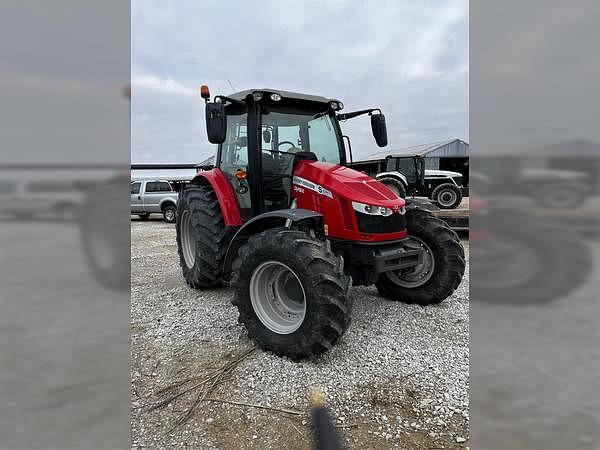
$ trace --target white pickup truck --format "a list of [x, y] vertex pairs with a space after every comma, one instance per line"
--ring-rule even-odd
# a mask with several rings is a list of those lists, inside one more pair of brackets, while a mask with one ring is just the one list
[[176, 206], [178, 195], [169, 182], [164, 180], [140, 180], [131, 182], [131, 213], [138, 216], [143, 220], [147, 220], [152, 213], [162, 213], [165, 222], [172, 223], [176, 222]]

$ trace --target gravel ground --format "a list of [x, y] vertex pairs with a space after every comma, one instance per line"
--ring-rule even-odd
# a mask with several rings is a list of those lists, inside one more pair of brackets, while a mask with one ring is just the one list
[[[239, 363], [226, 382], [216, 388], [211, 398], [306, 411], [311, 388], [318, 386], [324, 392], [342, 439], [349, 448], [463, 448], [468, 445], [469, 371], [469, 326], [468, 267], [463, 281], [453, 296], [437, 306], [423, 307], [392, 302], [379, 298], [374, 287], [357, 287], [350, 290], [354, 300], [353, 323], [339, 344], [317, 360], [297, 363], [257, 349]], [[190, 393], [163, 408], [149, 409], [157, 400], [157, 391], [181, 379], [183, 374], [201, 373], [230, 361], [252, 345], [243, 327], [237, 323], [237, 309], [229, 303], [233, 293], [228, 288], [200, 291], [189, 288], [183, 280], [178, 263], [174, 226], [160, 221], [144, 222], [133, 220], [131, 258], [132, 284], [131, 291], [132, 413], [132, 447], [171, 448], [311, 448], [311, 437], [307, 416], [293, 416], [281, 412], [215, 402], [203, 402], [185, 425], [176, 426], [176, 422], [189, 408], [195, 397]], [[463, 242], [468, 256], [468, 240]]]

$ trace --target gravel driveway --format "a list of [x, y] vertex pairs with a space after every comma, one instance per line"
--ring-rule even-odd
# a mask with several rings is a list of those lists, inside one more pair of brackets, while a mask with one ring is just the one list
[[[423, 307], [392, 302], [379, 298], [374, 287], [357, 287], [350, 290], [354, 300], [353, 323], [338, 345], [315, 361], [295, 362], [256, 349], [234, 367], [228, 378], [210, 393], [211, 401], [202, 401], [183, 426], [176, 423], [189, 410], [195, 398], [193, 390], [162, 407], [153, 410], [159, 391], [192, 374], [204, 374], [233, 360], [253, 345], [237, 320], [237, 309], [229, 303], [233, 293], [228, 288], [200, 291], [189, 288], [182, 278], [178, 262], [174, 226], [160, 221], [143, 222], [132, 220], [131, 272], [132, 447], [169, 448], [254, 448], [291, 449], [312, 447], [308, 416], [290, 414], [280, 411], [219, 402], [223, 400], [306, 412], [311, 389], [317, 386], [324, 392], [342, 439], [349, 448], [463, 448], [468, 445], [469, 329], [468, 266], [463, 282], [453, 296], [437, 306]], [[468, 241], [463, 240], [463, 244], [468, 255]]]

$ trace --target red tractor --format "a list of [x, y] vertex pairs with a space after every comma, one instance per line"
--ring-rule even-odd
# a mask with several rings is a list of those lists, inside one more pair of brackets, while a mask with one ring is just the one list
[[203, 86], [200, 93], [206, 102], [206, 127], [209, 141], [218, 145], [214, 169], [200, 172], [179, 195], [177, 211], [177, 244], [184, 277], [193, 288], [213, 288], [224, 282], [234, 288], [233, 304], [239, 309], [239, 321], [244, 324], [250, 337], [267, 350], [296, 359], [317, 355], [335, 345], [351, 323], [352, 297], [348, 295], [351, 285], [376, 285], [380, 295], [390, 299], [423, 305], [438, 303], [450, 296], [460, 283], [465, 267], [464, 251], [457, 235], [446, 223], [400, 198], [383, 184], [364, 174], [346, 167], [346, 153], [339, 122], [365, 114], [370, 116], [374, 138], [380, 147], [387, 145], [385, 118], [378, 108], [342, 113], [343, 105], [339, 100], [272, 89], [248, 90], [228, 96], [218, 96], [211, 102], [207, 86]]

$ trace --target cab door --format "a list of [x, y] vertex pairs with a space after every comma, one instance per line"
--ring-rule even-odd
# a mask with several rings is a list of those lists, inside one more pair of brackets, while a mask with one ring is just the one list
[[252, 213], [248, 169], [248, 147], [247, 124], [247, 114], [227, 114], [227, 134], [226, 140], [221, 146], [219, 154], [220, 158], [218, 167], [229, 181], [235, 193], [241, 216], [244, 221], [252, 217]]

